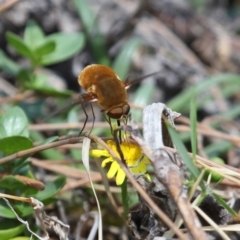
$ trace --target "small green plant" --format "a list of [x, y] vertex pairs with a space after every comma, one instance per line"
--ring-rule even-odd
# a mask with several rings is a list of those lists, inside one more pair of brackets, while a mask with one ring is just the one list
[[[53, 196], [65, 185], [65, 177], [57, 177], [54, 181], [44, 184], [34, 179], [34, 175], [30, 167], [30, 163], [28, 160], [29, 156], [19, 157], [17, 155], [13, 161], [3, 161], [5, 157], [33, 147], [32, 141], [29, 137], [28, 124], [28, 119], [22, 110], [18, 107], [15, 107], [8, 110], [5, 114], [0, 117], [0, 154], [1, 158], [0, 173], [0, 192], [6, 194], [23, 197], [33, 197], [43, 202], [50, 203], [54, 201]], [[19, 236], [25, 230], [25, 226], [18, 221], [13, 213], [2, 199], [0, 201], [0, 216], [2, 217], [0, 221], [0, 239], [4, 240]], [[29, 218], [33, 213], [33, 209], [31, 206], [24, 203], [15, 202], [11, 202], [11, 204], [21, 218]]]
[[83, 33], [56, 33], [46, 36], [44, 34], [41, 28], [33, 21], [29, 21], [25, 29], [23, 38], [21, 38], [17, 35], [11, 32], [7, 32], [6, 37], [8, 44], [21, 56], [29, 60], [29, 64], [25, 69], [7, 57], [3, 51], [0, 51], [0, 68], [5, 72], [16, 77], [21, 88], [34, 90], [51, 95], [65, 95], [69, 96], [72, 92], [68, 91], [60, 92], [55, 90], [49, 83], [47, 75], [36, 71], [39, 67], [43, 67], [58, 63], [71, 57], [80, 51], [85, 46], [85, 38]]
[[[210, 177], [211, 182], [218, 182], [222, 180], [223, 178], [224, 177], [216, 172], [210, 171], [211, 170], [206, 170], [205, 174], [204, 175], [204, 179], [208, 180], [210, 173], [211, 175], [211, 179]], [[223, 159], [222, 159], [218, 157], [212, 157], [214, 158], [209, 159], [213, 162], [221, 164], [225, 164], [224, 163]]]

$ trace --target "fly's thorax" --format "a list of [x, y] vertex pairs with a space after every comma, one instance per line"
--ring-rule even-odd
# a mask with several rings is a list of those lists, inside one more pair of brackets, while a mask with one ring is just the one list
[[97, 88], [95, 84], [91, 84], [93, 85], [89, 85], [91, 86], [86, 89], [87, 92], [91, 92], [96, 94], [96, 88]]
[[119, 78], [114, 71], [110, 68], [109, 67], [97, 64], [93, 64], [84, 68], [80, 74], [78, 78], [78, 82], [86, 91], [90, 92], [90, 91], [92, 88], [92, 86], [96, 86], [97, 87], [99, 82], [103, 81], [104, 79], [108, 79], [110, 78], [118, 80], [120, 80]]

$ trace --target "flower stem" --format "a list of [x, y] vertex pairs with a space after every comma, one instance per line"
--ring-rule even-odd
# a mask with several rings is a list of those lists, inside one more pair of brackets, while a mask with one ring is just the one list
[[124, 217], [126, 220], [129, 212], [128, 198], [127, 187], [127, 182], [126, 177], [125, 179], [122, 185], [121, 184], [121, 189], [122, 201], [124, 212]]

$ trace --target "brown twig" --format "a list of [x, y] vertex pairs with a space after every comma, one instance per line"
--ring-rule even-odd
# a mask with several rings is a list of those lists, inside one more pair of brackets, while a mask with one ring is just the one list
[[154, 167], [156, 179], [157, 178], [161, 184], [162, 183], [167, 190], [179, 211], [184, 221], [185, 226], [188, 228], [190, 234], [192, 235], [193, 239], [207, 239], [205, 234], [201, 227], [201, 224], [188, 199], [187, 194], [184, 190], [184, 179], [182, 173], [180, 169], [175, 162], [174, 156], [164, 149], [163, 141], [158, 140], [164, 138], [162, 130], [162, 121], [159, 120], [164, 116], [173, 124], [174, 119], [177, 115], [169, 109], [168, 110], [164, 104], [159, 103], [157, 104], [153, 104], [144, 108], [143, 115], [143, 129], [144, 139], [133, 131], [129, 132], [131, 135], [142, 148], [145, 154], [147, 153], [148, 156], [151, 160]]
[[6, 1], [6, 2], [1, 4], [0, 7], [0, 13], [1, 13], [12, 7], [14, 5], [20, 1], [21, 0], [10, 0]]
[[153, 165], [155, 170], [155, 174], [159, 181], [164, 184], [176, 205], [183, 219], [185, 224], [193, 238], [194, 239], [200, 239], [202, 240], [207, 238], [204, 232], [201, 227], [201, 224], [196, 214], [193, 210], [189, 201], [187, 197], [187, 193], [183, 191], [183, 177], [178, 167], [174, 164], [169, 155], [166, 151], [160, 149], [153, 152], [153, 158], [152, 156]]
[[[29, 130], [40, 131], [56, 130], [67, 129], [80, 129], [83, 127], [83, 123], [57, 123], [53, 124], [39, 124], [29, 125]], [[96, 127], [105, 128], [109, 127], [109, 124], [106, 122], [95, 122], [94, 125]], [[87, 123], [85, 127], [85, 129], [90, 129], [92, 125], [92, 123]]]
[[[233, 144], [238, 147], [240, 146], [240, 137], [236, 136], [233, 136], [216, 130], [205, 124], [201, 123], [197, 123], [197, 131], [198, 133], [203, 135], [221, 139], [227, 140], [231, 142]], [[178, 125], [175, 130], [184, 132], [192, 130], [190, 128], [190, 127], [183, 125]], [[190, 125], [190, 120], [186, 117], [181, 116], [177, 121], [180, 122]]]
[[15, 94], [14, 96], [6, 97], [1, 97], [0, 100], [0, 104], [13, 102], [17, 101], [21, 101], [26, 99], [27, 98], [34, 96], [35, 93], [32, 91], [25, 91], [27, 92]]
[[0, 164], [2, 164], [13, 160], [14, 159], [19, 158], [24, 156], [33, 154], [37, 152], [42, 151], [47, 149], [56, 147], [67, 144], [73, 144], [81, 142], [83, 140], [80, 138], [75, 137], [71, 138], [70, 136], [70, 138], [63, 140], [58, 141], [56, 142], [45, 144], [40, 146], [34, 147], [30, 149], [20, 151], [16, 153], [0, 159]]

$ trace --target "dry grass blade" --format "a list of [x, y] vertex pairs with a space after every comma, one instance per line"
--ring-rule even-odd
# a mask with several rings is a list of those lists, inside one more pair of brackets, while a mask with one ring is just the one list
[[31, 199], [29, 198], [21, 197], [7, 194], [1, 193], [0, 192], [0, 197], [5, 198], [16, 200], [18, 201], [25, 202], [30, 204], [31, 203]]
[[43, 183], [35, 179], [20, 175], [12, 175], [0, 173], [0, 179], [4, 178], [6, 176], [11, 176], [19, 180], [24, 184], [32, 188], [34, 188], [41, 191], [42, 190], [44, 190], [45, 186]]
[[85, 167], [91, 184], [92, 190], [94, 194], [96, 201], [97, 204], [99, 217], [98, 218], [98, 239], [101, 240], [103, 239], [102, 219], [101, 209], [97, 195], [94, 188], [93, 183], [91, 179], [90, 173], [89, 160], [89, 156], [90, 142], [91, 142], [90, 138], [86, 137], [85, 136], [83, 140], [82, 155], [82, 160]]
[[200, 208], [194, 205], [193, 207], [207, 222], [219, 233], [223, 240], [231, 240], [218, 225], [212, 221], [212, 219], [205, 214]]
[[81, 139], [77, 137], [69, 137], [69, 138], [62, 140], [46, 144], [39, 146], [26, 150], [20, 151], [16, 153], [0, 159], [0, 164], [2, 164], [14, 160], [12, 159], [20, 158], [24, 156], [33, 154], [37, 152], [52, 148], [68, 144], [73, 144], [77, 143], [82, 142], [82, 139]]
[[20, 1], [21, 0], [10, 0], [6, 1], [6, 2], [1, 4], [0, 7], [0, 13], [2, 13], [10, 8]]

